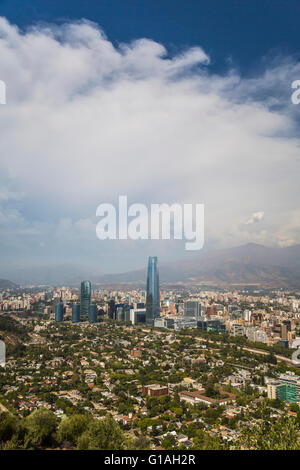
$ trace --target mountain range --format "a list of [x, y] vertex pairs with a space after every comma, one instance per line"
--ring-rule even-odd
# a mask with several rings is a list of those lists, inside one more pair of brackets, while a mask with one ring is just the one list
[[[190, 252], [190, 258], [183, 260], [159, 265], [160, 283], [189, 283], [221, 286], [232, 285], [260, 285], [266, 287], [300, 287], [300, 244], [283, 248], [272, 248], [257, 244], [251, 243], [242, 246], [226, 249], [195, 253]], [[101, 283], [146, 283], [146, 268], [122, 274], [106, 275], [97, 280]]]
[[0, 289], [14, 289], [18, 287], [17, 284], [13, 283], [13, 282], [6, 279], [0, 279]]
[[[256, 285], [266, 287], [277, 287], [300, 288], [300, 244], [287, 247], [268, 247], [253, 243], [236, 247], [211, 251], [189, 252], [184, 260], [166, 263], [159, 263], [160, 284], [202, 284], [216, 286], [231, 286]], [[85, 267], [70, 265], [65, 265], [54, 267], [40, 267], [20, 270], [10, 277], [15, 282], [22, 284], [77, 285], [84, 279], [90, 279], [94, 284], [109, 285], [146, 285], [146, 268], [147, 260], [145, 260], [145, 268], [118, 274], [102, 274]]]

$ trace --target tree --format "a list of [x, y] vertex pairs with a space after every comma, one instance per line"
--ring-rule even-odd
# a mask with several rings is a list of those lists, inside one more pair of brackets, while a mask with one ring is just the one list
[[58, 430], [58, 438], [59, 442], [63, 443], [65, 441], [70, 443], [75, 446], [77, 445], [77, 442], [80, 436], [87, 430], [89, 422], [91, 421], [90, 417], [86, 415], [75, 414], [70, 417], [63, 419], [60, 424]]
[[0, 442], [5, 442], [11, 440], [14, 435], [18, 433], [19, 427], [18, 419], [9, 413], [3, 413], [1, 414], [0, 423]]
[[260, 426], [256, 425], [243, 431], [239, 444], [239, 448], [258, 450], [300, 450], [299, 430], [299, 426], [295, 418], [287, 418], [286, 416], [282, 416], [277, 421], [273, 422], [264, 421]]
[[57, 418], [52, 411], [45, 408], [40, 408], [34, 411], [29, 416], [25, 418], [25, 426], [27, 430], [27, 434], [25, 443], [27, 448], [28, 445], [39, 446], [51, 445], [54, 440], [54, 434], [56, 430], [57, 424]]
[[162, 442], [161, 444], [164, 449], [169, 450], [173, 449], [173, 448], [175, 445], [175, 439], [173, 435], [172, 434], [168, 434]]
[[93, 420], [89, 425], [86, 431], [79, 437], [78, 442], [77, 448], [81, 450], [120, 450], [124, 448], [125, 440], [124, 434], [119, 426], [111, 416], [110, 416], [100, 420]]
[[223, 447], [222, 446], [220, 439], [217, 437], [213, 437], [211, 436], [207, 433], [202, 430], [196, 430], [196, 435], [193, 439], [193, 445], [192, 450], [219, 450]]
[[127, 442], [126, 449], [131, 450], [148, 450], [151, 442], [149, 438], [146, 436], [142, 434], [141, 434], [134, 439]]

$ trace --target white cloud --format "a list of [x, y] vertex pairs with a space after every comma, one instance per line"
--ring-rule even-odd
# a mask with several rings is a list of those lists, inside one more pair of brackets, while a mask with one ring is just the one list
[[263, 220], [264, 218], [264, 212], [262, 211], [257, 211], [259, 212], [254, 212], [251, 216], [245, 223], [245, 225], [251, 225], [259, 222]]
[[[94, 237], [101, 254], [100, 242], [96, 240], [94, 219], [96, 207], [102, 202], [116, 202], [119, 194], [127, 194], [130, 202], [155, 203], [191, 202], [205, 204], [206, 220], [206, 241], [212, 240], [231, 245], [243, 242], [247, 237], [260, 238], [263, 243], [279, 243], [279, 238], [274, 238], [299, 206], [298, 177], [299, 173], [300, 141], [296, 134], [295, 106], [290, 103], [290, 84], [300, 70], [300, 66], [289, 59], [273, 64], [259, 76], [246, 80], [230, 69], [223, 77], [209, 72], [210, 59], [200, 47], [188, 49], [174, 57], [169, 56], [164, 46], [148, 39], [142, 39], [115, 47], [97, 26], [88, 22], [58, 26], [36, 27], [22, 33], [2, 18], [0, 22], [0, 78], [7, 83], [7, 105], [0, 110], [1, 147], [0, 168], [22, 195], [19, 209], [25, 230], [30, 226], [56, 241], [59, 233], [68, 233], [65, 250], [80, 257], [80, 244], [75, 250], [75, 242], [81, 243], [83, 237]], [[299, 231], [290, 227], [288, 239], [299, 243]], [[264, 222], [264, 227], [258, 232], [249, 232], [252, 225], [255, 230], [255, 221]], [[263, 220], [262, 212], [255, 212], [257, 207], [263, 207], [268, 216], [268, 221]], [[245, 218], [249, 230], [237, 228]], [[177, 258], [184, 256], [184, 251], [178, 251]], [[2, 206], [4, 211], [12, 211], [11, 207]], [[247, 221], [247, 214], [254, 214]]]

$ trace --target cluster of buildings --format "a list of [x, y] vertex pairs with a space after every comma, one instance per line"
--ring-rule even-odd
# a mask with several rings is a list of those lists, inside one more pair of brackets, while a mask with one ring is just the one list
[[235, 337], [244, 337], [253, 343], [263, 343], [269, 346], [277, 344], [285, 348], [296, 348], [300, 346], [300, 297], [291, 292], [275, 291], [269, 292], [254, 290], [251, 294], [247, 291], [208, 291], [194, 287], [186, 288], [181, 292], [177, 290], [161, 290], [159, 284], [158, 262], [157, 257], [150, 256], [148, 260], [146, 290], [114, 291], [107, 289], [92, 290], [90, 281], [82, 281], [79, 294], [76, 289], [66, 288], [48, 288], [40, 292], [36, 289], [32, 292], [0, 292], [0, 311], [28, 311], [35, 310], [41, 314], [48, 314], [58, 322], [70, 320], [74, 323], [85, 321], [96, 323], [102, 318], [125, 322], [134, 325], [145, 324], [159, 328], [172, 329], [176, 331], [188, 328], [196, 328], [203, 332], [226, 333]]
[[[80, 298], [80, 304], [76, 303], [72, 303], [72, 314], [71, 318], [73, 323], [77, 323], [81, 320], [87, 320], [91, 323], [96, 323], [97, 319], [97, 311], [98, 313], [97, 305], [91, 302], [91, 281], [84, 281], [81, 283]], [[63, 302], [62, 298], [56, 300], [55, 307], [55, 318], [56, 322], [62, 322], [64, 319], [64, 315], [66, 308]]]
[[128, 291], [105, 289], [92, 290], [91, 281], [82, 281], [79, 291], [73, 288], [47, 288], [40, 292], [36, 289], [32, 292], [5, 292], [0, 294], [0, 311], [30, 311], [35, 309], [40, 314], [48, 314], [58, 322], [70, 320], [74, 323], [85, 321], [95, 323], [104, 318], [125, 322], [132, 325], [145, 324], [159, 328], [165, 328], [177, 331], [188, 328], [196, 328], [203, 332], [226, 333], [235, 337], [244, 337], [253, 343], [263, 343], [269, 346], [277, 344], [285, 348], [297, 348], [300, 344], [300, 296], [292, 292], [279, 290], [267, 291], [255, 289], [250, 292], [244, 289], [232, 291], [224, 290], [211, 291], [195, 287], [187, 287], [181, 290], [175, 289], [160, 289], [157, 257], [150, 256], [148, 260], [146, 289], [133, 289]]
[[[109, 299], [107, 303], [107, 316], [113, 320], [129, 322], [134, 325], [138, 323], [145, 323], [149, 325], [154, 325], [155, 319], [160, 317], [160, 301], [159, 278], [157, 261], [157, 257], [149, 257], [148, 263], [147, 280], [147, 290], [144, 298], [142, 302], [133, 302], [129, 295], [126, 303], [116, 302], [114, 298]], [[80, 303], [72, 302], [70, 297], [60, 298], [56, 297], [53, 304], [53, 309], [55, 313], [55, 318], [56, 322], [60, 322], [64, 321], [64, 314], [68, 312], [66, 304], [71, 304], [71, 319], [73, 323], [77, 323], [81, 321], [89, 321], [89, 323], [96, 323], [98, 319], [98, 314], [105, 314], [104, 310], [97, 307], [97, 303], [91, 302], [92, 290], [90, 281], [82, 281], [80, 291]], [[53, 313], [50, 308], [48, 313]], [[95, 299], [100, 298], [96, 294]]]
[[[288, 369], [283, 375], [276, 364], [262, 362], [254, 353], [247, 351], [240, 352], [234, 343], [218, 341], [211, 344], [207, 336], [194, 337], [191, 333], [149, 326], [147, 321], [134, 325], [104, 317], [97, 325], [84, 321], [70, 323], [41, 315], [28, 316], [24, 319], [21, 314], [7, 313], [21, 323], [23, 331], [29, 335], [26, 341], [26, 355], [20, 357], [17, 352], [10, 354], [6, 367], [0, 370], [0, 394], [21, 417], [40, 407], [50, 408], [59, 418], [64, 418], [70, 409], [76, 413], [87, 412], [99, 420], [109, 413], [124, 429], [128, 436], [141, 432], [150, 439], [152, 448], [161, 446], [168, 436], [173, 436], [176, 445], [192, 446], [194, 438], [189, 431], [189, 426], [196, 426], [213, 436], [217, 436], [224, 440], [236, 440], [243, 427], [256, 423], [259, 404], [265, 401], [271, 413], [275, 413], [266, 398], [281, 400], [288, 411], [291, 403], [300, 403], [299, 389], [300, 376]], [[200, 327], [207, 331], [217, 331], [226, 321], [214, 317], [216, 312], [206, 309], [205, 300], [186, 300], [187, 295], [168, 291], [161, 293], [161, 305], [174, 302], [179, 312], [172, 316], [204, 324]], [[124, 291], [124, 299], [131, 305], [146, 300], [147, 292], [132, 291], [129, 296]], [[108, 309], [113, 292], [103, 292], [90, 295], [93, 300], [100, 302], [105, 295]], [[71, 302], [77, 300], [72, 293], [57, 292], [57, 299], [68, 297]], [[154, 323], [173, 315], [161, 312], [161, 316], [154, 319]], [[113, 312], [123, 312], [115, 303]], [[142, 308], [138, 304], [135, 310], [146, 310]], [[123, 300], [116, 292], [116, 300]]]
[[[146, 287], [127, 289], [100, 288], [93, 290], [90, 281], [82, 281], [79, 289], [67, 287], [41, 288], [2, 292], [0, 296], [0, 314], [22, 326], [22, 345], [26, 347], [26, 355], [18, 355], [18, 350], [10, 352], [6, 361], [5, 343], [0, 340], [0, 394], [22, 417], [42, 406], [50, 409], [59, 417], [64, 418], [70, 409], [76, 412], [87, 412], [100, 420], [109, 412], [130, 436], [141, 431], [150, 439], [152, 448], [161, 446], [165, 439], [171, 436], [178, 445], [193, 446], [193, 435], [187, 430], [194, 426], [224, 440], [236, 440], [244, 427], [258, 422], [257, 411], [262, 402], [273, 413], [282, 413], [284, 407], [289, 413], [291, 404], [300, 404], [300, 374], [290, 363], [278, 364], [260, 357], [257, 352], [268, 355], [270, 351], [252, 349], [244, 346], [246, 337], [250, 343], [263, 343], [269, 347], [297, 348], [300, 343], [300, 294], [290, 291], [232, 290], [207, 290], [202, 287], [160, 288], [157, 258], [150, 256], [148, 262]], [[276, 411], [267, 399], [283, 401]], [[244, 338], [243, 342], [232, 338]], [[214, 334], [212, 342], [209, 333]]]
[[292, 373], [286, 373], [284, 374], [280, 374], [278, 378], [274, 379], [270, 379], [266, 378], [268, 398], [291, 403], [300, 403], [300, 377]]

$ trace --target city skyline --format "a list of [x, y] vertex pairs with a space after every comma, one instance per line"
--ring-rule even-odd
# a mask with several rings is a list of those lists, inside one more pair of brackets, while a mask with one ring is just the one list
[[154, 319], [160, 316], [160, 295], [159, 280], [158, 261], [156, 256], [149, 256], [148, 261], [147, 276], [146, 311], [146, 317], [148, 325], [154, 324]]
[[[258, 244], [251, 243], [241, 246], [220, 250], [204, 250], [198, 253], [191, 253], [190, 258], [167, 263], [161, 263], [162, 283], [179, 282], [186, 284], [195, 283], [227, 286], [231, 284], [258, 285], [268, 287], [296, 287], [300, 285], [300, 245], [278, 248], [271, 248]], [[141, 267], [138, 263], [135, 270], [122, 272], [103, 273], [91, 266], [74, 264], [38, 266], [34, 268], [4, 270], [2, 276], [0, 275], [0, 287], [19, 285], [23, 286], [38, 285], [77, 285], [84, 277], [98, 284], [119, 284], [146, 283], [147, 277], [143, 262]]]
[[[79, 307], [80, 287], [40, 288], [2, 289], [0, 295], [0, 375], [2, 386], [0, 396], [0, 431], [8, 420], [15, 425], [11, 433], [0, 434], [1, 448], [60, 449], [86, 449], [147, 450], [152, 452], [166, 450], [170, 453], [174, 450], [184, 451], [197, 458], [196, 450], [286, 450], [299, 449], [300, 381], [299, 361], [294, 360], [300, 344], [300, 302], [299, 291], [251, 288], [210, 290], [194, 286], [161, 289], [161, 316], [155, 319], [154, 325], [147, 325], [144, 305], [146, 289], [110, 288], [92, 288], [92, 305], [100, 314], [97, 322], [90, 317], [74, 323], [74, 306]], [[51, 423], [55, 434], [47, 434], [47, 441], [35, 440], [41, 424]], [[15, 441], [18, 426], [24, 424], [26, 434]], [[103, 432], [91, 437], [84, 430], [96, 427]], [[106, 430], [114, 429], [114, 436]], [[78, 421], [83, 426], [78, 431]], [[131, 309], [128, 317], [126, 306]], [[114, 304], [111, 317], [112, 299]]]

